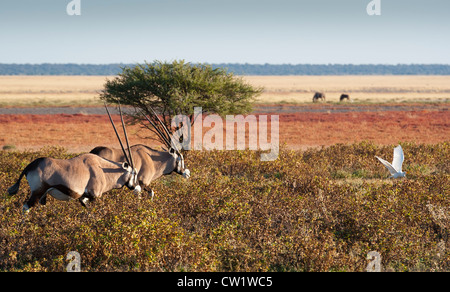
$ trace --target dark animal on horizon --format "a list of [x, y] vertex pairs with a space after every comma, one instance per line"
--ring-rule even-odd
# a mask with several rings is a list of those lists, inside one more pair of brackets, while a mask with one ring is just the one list
[[324, 101], [325, 101], [326, 98], [324, 93], [318, 92], [317, 91], [313, 97], [313, 102], [318, 102], [319, 100]]
[[350, 96], [347, 94], [342, 94], [340, 97], [340, 102], [344, 101], [345, 100], [349, 101], [350, 100]]

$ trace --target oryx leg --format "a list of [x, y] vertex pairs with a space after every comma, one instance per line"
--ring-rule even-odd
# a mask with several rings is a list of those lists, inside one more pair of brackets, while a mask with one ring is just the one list
[[96, 196], [86, 191], [79, 199], [80, 202], [83, 207], [87, 208], [89, 202], [94, 202], [96, 198]]
[[86, 208], [87, 208], [87, 204], [88, 204], [90, 200], [89, 199], [87, 196], [83, 195], [83, 196], [79, 198], [79, 200], [82, 206]]
[[[61, 185], [53, 186], [55, 187], [50, 187], [46, 184], [45, 187], [40, 189], [47, 189], [44, 191], [37, 191], [32, 192], [32, 196], [29, 201], [26, 205], [28, 205], [28, 209], [32, 207], [38, 200], [40, 204], [45, 205], [47, 199], [47, 195], [50, 195], [56, 199], [62, 201], [69, 201], [80, 197], [80, 195], [65, 186]], [[26, 209], [25, 205], [23, 209]], [[33, 197], [34, 194], [34, 199]]]
[[102, 195], [102, 190], [101, 192], [102, 184], [100, 181], [94, 180], [90, 180], [86, 188], [84, 193], [79, 199], [80, 202], [82, 206], [87, 208], [87, 206], [89, 202], [93, 202]]
[[[143, 191], [146, 191], [153, 201], [154, 194], [153, 190], [150, 187], [151, 179], [152, 178], [147, 175], [145, 175], [146, 171], [141, 171], [139, 174], [138, 178], [138, 182], [140, 186], [141, 186]], [[138, 198], [140, 199], [142, 198], [141, 194], [138, 194]], [[141, 170], [143, 170], [142, 168]]]
[[47, 184], [41, 182], [39, 175], [34, 171], [30, 171], [26, 176], [31, 192], [31, 194], [28, 200], [24, 203], [23, 208], [23, 212], [25, 213], [29, 211], [41, 198], [46, 192], [49, 187]]
[[[148, 186], [144, 187], [144, 189], [149, 195], [152, 201], [154, 196], [154, 191], [149, 187]], [[140, 198], [141, 198], [140, 194], [139, 197]]]
[[37, 189], [39, 190], [32, 191], [30, 197], [23, 206], [23, 212], [25, 213], [29, 212], [30, 209], [36, 205], [36, 203], [40, 201], [41, 197], [45, 196], [46, 190]]
[[46, 194], [48, 194], [55, 198], [56, 199], [62, 201], [69, 201], [76, 198], [76, 197], [80, 197], [78, 195], [74, 195], [72, 194], [73, 192], [71, 191], [63, 190], [59, 188], [55, 187], [52, 187], [47, 190]]
[[42, 205], [46, 205], [47, 197], [47, 192], [39, 199], [39, 203]]

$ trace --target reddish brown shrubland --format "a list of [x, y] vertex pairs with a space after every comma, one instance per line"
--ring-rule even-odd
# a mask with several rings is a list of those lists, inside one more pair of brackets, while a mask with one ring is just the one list
[[327, 148], [299, 151], [281, 150], [278, 160], [271, 162], [260, 162], [260, 153], [248, 151], [220, 151], [188, 152], [185, 158], [193, 176], [187, 181], [175, 174], [163, 178], [152, 185], [156, 195], [153, 201], [147, 198], [139, 200], [127, 189], [113, 191], [98, 200], [87, 210], [82, 208], [78, 202], [60, 202], [50, 198], [45, 206], [37, 206], [25, 217], [20, 212], [29, 190], [25, 179], [17, 196], [8, 197], [6, 189], [13, 184], [25, 166], [34, 159], [41, 156], [64, 158], [74, 156], [59, 148], [46, 148], [36, 152], [0, 152], [0, 271], [65, 271], [67, 252], [78, 251], [81, 256], [81, 270], [89, 271], [365, 271], [368, 262], [365, 257], [371, 250], [381, 253], [383, 270], [406, 271], [448, 271], [450, 267], [450, 200], [449, 193], [450, 155], [448, 143], [430, 145], [402, 144], [406, 158], [404, 169], [407, 173], [407, 179], [389, 180], [386, 168], [376, 161], [374, 154], [391, 160], [393, 146], [384, 147], [364, 142], [350, 145], [335, 145]]

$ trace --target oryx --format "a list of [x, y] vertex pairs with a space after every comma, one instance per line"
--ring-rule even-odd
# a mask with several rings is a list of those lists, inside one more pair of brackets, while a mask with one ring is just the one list
[[[163, 123], [152, 109], [156, 121], [159, 123], [160, 127], [157, 127], [153, 121], [148, 118], [145, 114], [141, 113], [153, 126], [157, 134], [168, 149], [164, 151], [159, 151], [151, 148], [145, 145], [135, 145], [130, 148], [135, 162], [135, 166], [138, 174], [137, 178], [139, 184], [145, 187], [149, 187], [150, 183], [164, 175], [168, 175], [174, 172], [181, 175], [186, 179], [190, 177], [190, 173], [189, 169], [185, 168], [184, 162], [184, 158], [177, 146], [173, 141], [173, 137]], [[124, 157], [121, 150], [102, 146], [98, 146], [89, 152], [113, 161], [122, 161]], [[152, 189], [147, 189], [152, 198], [154, 194]]]
[[[38, 202], [45, 205], [47, 193], [58, 200], [67, 201], [78, 198], [83, 206], [89, 201], [100, 197], [103, 193], [116, 188], [122, 188], [124, 185], [138, 193], [142, 190], [137, 181], [137, 174], [130, 151], [128, 156], [118, 136], [126, 162], [120, 163], [105, 159], [93, 154], [83, 154], [67, 160], [61, 159], [55, 159], [47, 157], [37, 159], [32, 162], [23, 170], [15, 184], [8, 189], [8, 193], [12, 195], [16, 194], [19, 189], [21, 179], [26, 176], [31, 192], [31, 196], [23, 206], [23, 211], [26, 212]], [[125, 127], [123, 123], [124, 132]]]

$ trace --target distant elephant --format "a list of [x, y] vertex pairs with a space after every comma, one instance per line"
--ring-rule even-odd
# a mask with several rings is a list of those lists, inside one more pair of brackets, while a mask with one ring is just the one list
[[325, 101], [326, 98], [324, 93], [318, 92], [316, 92], [313, 98], [313, 102], [315, 102], [319, 101], [320, 98], [323, 101]]
[[346, 98], [349, 102], [350, 98], [348, 94], [342, 94], [340, 97], [340, 102], [344, 101]]

